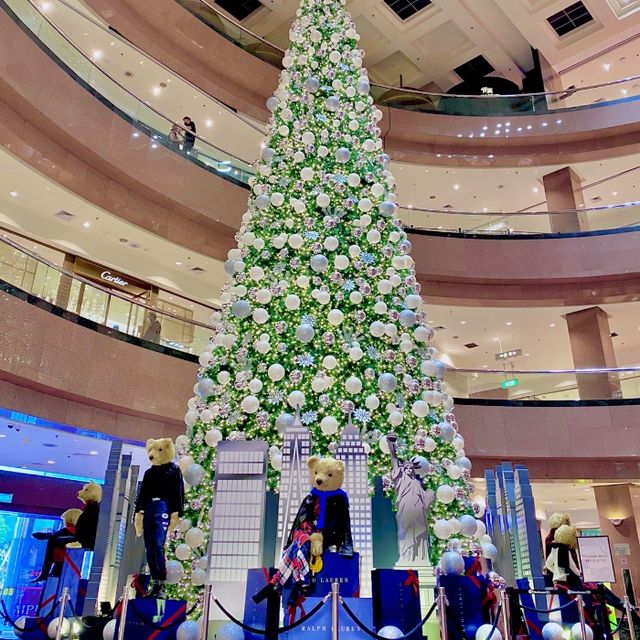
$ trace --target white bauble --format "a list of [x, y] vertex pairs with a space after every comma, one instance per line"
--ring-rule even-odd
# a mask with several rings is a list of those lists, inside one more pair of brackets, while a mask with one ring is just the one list
[[477, 539], [481, 539], [486, 533], [487, 532], [486, 525], [483, 521], [478, 519], [476, 522], [477, 522], [477, 526], [475, 536]]
[[571, 640], [593, 640], [594, 635], [593, 631], [589, 625], [585, 623], [585, 634], [586, 638], [584, 639], [580, 622], [574, 624], [571, 628]]
[[271, 204], [276, 207], [281, 207], [284, 203], [285, 199], [284, 194], [283, 194], [279, 192], [274, 192], [271, 196]]
[[333, 435], [338, 432], [339, 425], [338, 420], [332, 416], [328, 416], [323, 418], [320, 424], [323, 435]]
[[314, 171], [311, 167], [306, 167], [301, 170], [300, 175], [301, 179], [304, 181], [310, 181], [313, 179], [314, 175]]
[[178, 461], [178, 465], [183, 474], [184, 474], [189, 467], [194, 464], [194, 460], [192, 456], [188, 455], [180, 457]]
[[451, 525], [449, 521], [445, 519], [439, 519], [434, 522], [433, 531], [438, 539], [445, 540], [449, 538], [453, 533]]
[[208, 366], [210, 364], [211, 360], [211, 355], [212, 355], [210, 351], [204, 351], [199, 357], [199, 364], [204, 367]]
[[270, 461], [273, 468], [273, 469], [278, 471], [282, 469], [282, 457], [281, 453], [276, 455], [272, 456]]
[[299, 408], [303, 407], [306, 401], [305, 394], [298, 390], [293, 390], [288, 396], [287, 400], [289, 405], [293, 408]]
[[455, 435], [452, 441], [452, 444], [457, 451], [460, 451], [464, 449], [464, 438], [459, 435]]
[[344, 255], [336, 255], [334, 261], [335, 268], [339, 270], [344, 270], [348, 268], [350, 263], [349, 258]]
[[399, 411], [394, 411], [390, 413], [388, 420], [393, 427], [397, 427], [401, 425], [404, 419], [403, 413]]
[[351, 303], [356, 304], [360, 304], [363, 300], [363, 295], [358, 291], [352, 291], [349, 296], [349, 299]]
[[495, 631], [492, 624], [482, 624], [477, 630], [475, 636], [475, 640], [502, 640], [502, 636], [501, 632], [496, 627]]
[[457, 465], [453, 464], [447, 468], [447, 473], [450, 478], [454, 480], [455, 480], [459, 479], [462, 475], [462, 468]]
[[223, 435], [221, 431], [217, 429], [211, 429], [206, 432], [205, 437], [205, 441], [208, 446], [212, 447], [216, 447], [223, 437]]
[[336, 368], [338, 364], [337, 360], [334, 356], [328, 355], [330, 356], [326, 356], [323, 360], [323, 365], [326, 369], [331, 370], [335, 369]]
[[347, 178], [348, 185], [353, 188], [359, 186], [361, 182], [361, 178], [358, 174], [352, 173]]
[[189, 439], [185, 434], [182, 434], [177, 437], [175, 441], [175, 445], [176, 449], [183, 449], [189, 445], [190, 444], [190, 440]]
[[[56, 616], [48, 625], [47, 630], [47, 634], [49, 638], [54, 639], [57, 637], [59, 619]], [[61, 638], [65, 638], [69, 635], [71, 628], [71, 624], [67, 618], [63, 618], [60, 624], [61, 630]]]
[[433, 452], [437, 448], [437, 444], [435, 440], [431, 437], [427, 437], [425, 440], [424, 446], [424, 450], [429, 453]]
[[370, 411], [374, 411], [380, 407], [380, 401], [377, 395], [372, 394], [367, 397], [365, 401], [365, 405]]
[[186, 561], [191, 557], [192, 551], [191, 547], [184, 543], [177, 546], [175, 550], [175, 554], [177, 559], [181, 561]]
[[385, 324], [380, 321], [375, 321], [370, 325], [369, 330], [372, 336], [378, 338], [382, 337], [385, 333]]
[[331, 200], [329, 195], [325, 193], [320, 193], [316, 198], [316, 203], [319, 208], [323, 209], [329, 207]]
[[258, 393], [262, 390], [263, 386], [262, 380], [255, 378], [250, 381], [249, 386], [249, 390], [254, 394]]
[[304, 239], [302, 235], [298, 234], [293, 234], [289, 236], [288, 241], [289, 246], [294, 249], [300, 249], [304, 243]]
[[257, 412], [259, 408], [259, 399], [255, 396], [251, 395], [245, 397], [241, 402], [241, 408], [244, 412], [248, 414], [252, 414]]
[[391, 625], [386, 625], [379, 630], [378, 635], [379, 636], [386, 639], [391, 640], [399, 639], [404, 637], [402, 630], [395, 626]]
[[258, 308], [254, 310], [252, 315], [253, 321], [257, 324], [265, 324], [269, 319], [269, 314], [267, 310], [263, 308]]
[[417, 417], [422, 418], [426, 417], [429, 413], [429, 406], [425, 401], [419, 400], [414, 402], [411, 409], [413, 414]]
[[563, 626], [555, 622], [548, 622], [543, 626], [542, 630], [542, 634], [543, 640], [564, 640], [564, 631]]
[[339, 242], [337, 238], [333, 236], [328, 236], [324, 241], [323, 245], [324, 247], [327, 251], [334, 251], [338, 248], [339, 244]]
[[284, 367], [280, 364], [274, 364], [269, 367], [268, 371], [268, 375], [271, 380], [275, 382], [279, 381], [283, 379], [285, 375], [285, 371]]
[[486, 544], [482, 544], [482, 553], [483, 557], [489, 560], [493, 561], [498, 557], [498, 551], [494, 544], [488, 543], [484, 543]]
[[358, 206], [359, 210], [364, 213], [366, 213], [372, 210], [373, 206], [373, 204], [371, 200], [367, 198], [364, 198], [359, 201]]
[[299, 308], [301, 303], [299, 296], [293, 294], [289, 294], [285, 299], [285, 307], [289, 310], [295, 310]]
[[455, 498], [455, 493], [453, 488], [449, 485], [440, 485], [437, 490], [436, 495], [437, 499], [444, 504], [450, 504]]
[[[103, 635], [102, 633], [103, 640], [114, 640], [116, 630], [116, 626], [119, 622], [115, 619], [111, 619], [106, 625], [103, 630]], [[16, 626], [18, 626], [18, 623], [22, 620], [26, 621], [26, 618], [22, 617], [16, 622]]]
[[190, 410], [185, 414], [184, 421], [187, 427], [193, 427], [196, 423], [198, 418], [198, 414], [195, 410]]
[[297, 278], [296, 281], [297, 286], [304, 289], [308, 288], [310, 281], [309, 277], [307, 276], [302, 275]]
[[369, 230], [366, 237], [368, 242], [373, 245], [374, 245], [378, 244], [381, 240], [381, 236], [380, 232], [376, 229], [372, 229], [370, 230]]
[[344, 315], [342, 311], [338, 309], [332, 309], [328, 314], [327, 318], [329, 323], [333, 326], [338, 326], [342, 323], [344, 319]]
[[464, 536], [469, 537], [474, 537], [477, 531], [477, 521], [473, 516], [465, 514], [465, 515], [460, 516], [461, 532]]
[[[187, 620], [180, 624], [176, 632], [176, 640], [198, 640], [200, 637], [200, 625], [197, 621]], [[192, 575], [192, 582], [194, 585], [201, 586], [206, 582], [206, 571], [202, 582], [197, 582], [193, 574]]]
[[362, 390], [362, 381], [358, 377], [354, 376], [350, 376], [345, 383], [345, 388], [348, 393], [353, 394], [359, 394]]
[[364, 353], [360, 347], [352, 347], [351, 349], [350, 347], [348, 354], [351, 361], [356, 362], [360, 361], [364, 356]]
[[379, 440], [379, 445], [381, 452], [388, 455], [390, 454], [390, 450], [389, 443], [386, 436], [382, 436]]
[[379, 280], [377, 287], [380, 294], [387, 295], [392, 292], [393, 288], [391, 281], [387, 279]]
[[374, 308], [374, 312], [379, 315], [384, 315], [387, 313], [388, 309], [387, 304], [382, 301], [379, 301], [375, 303]]
[[202, 530], [198, 527], [194, 527], [185, 532], [185, 542], [190, 548], [195, 549], [201, 547], [204, 541], [204, 534]]

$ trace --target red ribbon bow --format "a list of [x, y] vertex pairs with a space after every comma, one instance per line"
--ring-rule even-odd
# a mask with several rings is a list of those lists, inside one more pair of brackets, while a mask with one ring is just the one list
[[415, 596], [419, 594], [419, 583], [418, 574], [413, 570], [407, 570], [407, 574], [408, 576], [404, 582], [404, 586], [412, 586]]
[[477, 577], [477, 573], [482, 572], [482, 565], [479, 558], [476, 557], [474, 563], [466, 570], [465, 575], [470, 578], [476, 588], [480, 589], [480, 582]]
[[301, 613], [301, 618], [306, 615], [305, 610], [303, 604], [307, 598], [301, 595], [296, 601], [293, 605], [288, 605], [287, 612], [289, 620], [289, 624], [294, 624], [296, 617], [296, 611], [299, 609]]

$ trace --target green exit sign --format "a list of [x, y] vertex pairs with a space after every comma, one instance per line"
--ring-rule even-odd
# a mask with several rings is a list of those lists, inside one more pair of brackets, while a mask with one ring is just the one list
[[501, 387], [502, 389], [506, 389], [518, 386], [519, 384], [519, 380], [514, 378], [515, 379], [512, 379], [506, 380], [501, 383]]

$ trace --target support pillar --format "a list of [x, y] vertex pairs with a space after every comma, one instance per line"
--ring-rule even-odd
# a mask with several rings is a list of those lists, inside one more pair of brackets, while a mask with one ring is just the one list
[[[609, 315], [599, 307], [592, 307], [564, 315], [568, 328], [574, 365], [575, 369], [602, 368], [613, 368], [617, 367], [609, 323]], [[576, 376], [580, 400], [598, 399], [602, 400], [618, 398], [622, 397], [620, 383], [617, 374], [585, 374]]]
[[616, 576], [616, 583], [611, 587], [619, 597], [632, 594], [626, 592], [630, 582], [635, 592], [636, 604], [640, 595], [640, 542], [638, 528], [640, 521], [640, 490], [637, 486], [630, 484], [593, 486], [600, 523], [601, 533], [609, 537]]
[[548, 211], [576, 210], [576, 212], [553, 215], [549, 215], [551, 231], [555, 233], [572, 233], [590, 230], [586, 212], [577, 211], [584, 205], [584, 199], [580, 189], [581, 185], [580, 179], [571, 167], [565, 167], [542, 177], [547, 203]]
[[[63, 274], [60, 277], [58, 288], [56, 296], [55, 305], [64, 309], [68, 308], [73, 280], [70, 276]], [[63, 269], [67, 272], [72, 273], [75, 261], [75, 256], [70, 254], [65, 254], [63, 262]]]

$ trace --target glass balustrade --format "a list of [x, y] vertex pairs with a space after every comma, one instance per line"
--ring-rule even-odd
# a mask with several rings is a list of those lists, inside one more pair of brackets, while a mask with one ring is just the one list
[[640, 399], [640, 366], [613, 369], [561, 370], [528, 370], [450, 369], [447, 375], [447, 388], [449, 393], [455, 397], [473, 400], [506, 400], [527, 402], [534, 401], [603, 401]]
[[163, 300], [156, 306], [144, 304], [127, 295], [115, 292], [74, 274], [68, 272], [21, 246], [5, 236], [0, 235], [0, 281], [104, 327], [158, 344], [198, 356], [207, 346], [212, 330], [210, 326], [179, 314], [187, 314], [187, 310]]
[[[169, 132], [176, 123], [140, 99], [95, 64], [40, 12], [38, 8], [28, 0], [0, 0], [0, 6], [10, 11], [55, 57], [60, 65], [76, 79], [80, 81], [105, 104], [134, 125], [139, 131], [148, 136], [150, 151], [156, 149], [161, 145], [184, 156], [211, 172], [245, 186], [254, 173], [250, 163], [230, 154], [196, 135], [193, 149], [188, 151], [181, 145], [172, 144], [169, 139]], [[142, 136], [136, 130], [133, 143], [139, 144], [143, 142]]]
[[[426, 92], [413, 89], [372, 84], [372, 95], [378, 104], [389, 107], [419, 112], [469, 116], [505, 116], [530, 115], [534, 113], [554, 113], [566, 109], [602, 106], [611, 102], [636, 100], [640, 94], [640, 74], [632, 77], [586, 87], [570, 87], [561, 91], [528, 94], [471, 96]], [[226, 16], [207, 0], [175, 0], [182, 6], [214, 30], [246, 51], [273, 66], [280, 68], [284, 54], [283, 50], [251, 32]]]

